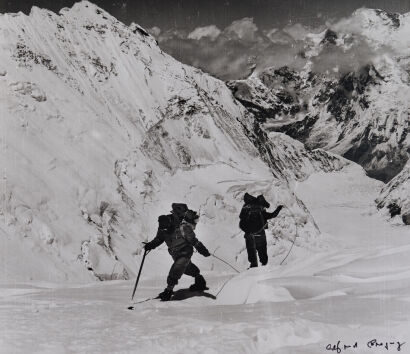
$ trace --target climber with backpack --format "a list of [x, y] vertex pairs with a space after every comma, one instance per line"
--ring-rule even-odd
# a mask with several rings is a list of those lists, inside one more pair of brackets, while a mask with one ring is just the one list
[[248, 260], [250, 263], [250, 268], [258, 267], [258, 257], [259, 255], [259, 260], [262, 265], [268, 264], [267, 244], [265, 231], [268, 227], [268, 220], [277, 217], [283, 206], [279, 205], [274, 212], [270, 213], [265, 210], [271, 206], [262, 195], [255, 197], [245, 192], [244, 199], [245, 203], [239, 215], [240, 221], [239, 226], [241, 230], [245, 232], [246, 247], [248, 255]]
[[164, 242], [168, 245], [168, 251], [173, 258], [174, 262], [170, 269], [167, 279], [167, 288], [157, 296], [163, 301], [170, 301], [173, 294], [173, 290], [184, 273], [185, 274], [194, 277], [196, 281], [190, 287], [190, 291], [202, 291], [207, 289], [206, 282], [199, 269], [191, 260], [194, 248], [202, 255], [206, 257], [210, 256], [208, 249], [197, 239], [194, 232], [199, 216], [196, 212], [187, 208], [186, 204], [179, 204], [173, 203], [171, 215], [161, 215], [158, 219], [159, 225], [156, 237], [151, 241], [145, 244], [145, 251], [153, 250]]

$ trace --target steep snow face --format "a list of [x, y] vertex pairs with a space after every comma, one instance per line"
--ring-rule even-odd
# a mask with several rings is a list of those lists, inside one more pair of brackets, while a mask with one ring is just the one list
[[408, 162], [402, 171], [382, 189], [380, 195], [376, 201], [379, 208], [385, 208], [389, 212], [391, 217], [399, 216], [405, 224], [410, 225], [410, 162]]
[[285, 178], [291, 183], [294, 181], [302, 181], [315, 172], [324, 172], [339, 171], [345, 166], [349, 164], [349, 162], [337, 155], [332, 154], [321, 149], [307, 150], [303, 143], [295, 140], [284, 133], [271, 132], [267, 135], [269, 139], [266, 145], [271, 148], [272, 160], [275, 166], [274, 169], [282, 172]]
[[[127, 278], [135, 273], [141, 256], [141, 241], [152, 238], [156, 231], [158, 215], [168, 213], [172, 202], [184, 202], [201, 213], [198, 235], [211, 250], [244, 268], [247, 264], [243, 239], [237, 225], [244, 192], [264, 193], [274, 206], [281, 203], [287, 206], [273, 225], [276, 235], [281, 235], [284, 250], [295, 234], [294, 224], [298, 224], [298, 233], [304, 236], [306, 247], [314, 247], [319, 231], [308, 211], [293, 192], [290, 181], [294, 178], [302, 179], [315, 169], [339, 169], [347, 162], [321, 153], [308, 153], [297, 144], [290, 149], [298, 161], [288, 162], [284, 155], [291, 140], [272, 141], [249, 113], [236, 101], [224, 83], [176, 61], [161, 51], [153, 38], [137, 25], [125, 26], [93, 4], [84, 1], [56, 14], [35, 7], [29, 16], [10, 14], [0, 15], [0, 90], [2, 166], [1, 195], [2, 279], [78, 280]], [[169, 257], [161, 249], [148, 268], [148, 273], [169, 267]], [[225, 265], [209, 260], [199, 260], [203, 267], [214, 269]], [[271, 256], [275, 241], [272, 237], [269, 241]]]
[[372, 177], [387, 181], [399, 173], [408, 160], [410, 148], [410, 84], [410, 48], [409, 44], [410, 32], [410, 14], [400, 15], [386, 13], [378, 10], [359, 9], [349, 18], [339, 22], [323, 33], [308, 35], [302, 56], [305, 63], [304, 68], [295, 68], [285, 67], [278, 69], [271, 68], [255, 74], [246, 80], [234, 81], [228, 83], [236, 98], [272, 130], [281, 131], [304, 142], [310, 147], [320, 147], [342, 155], [361, 164]]

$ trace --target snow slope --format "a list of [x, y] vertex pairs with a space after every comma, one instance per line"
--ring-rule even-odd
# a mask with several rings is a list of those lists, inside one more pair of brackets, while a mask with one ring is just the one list
[[[289, 243], [294, 234], [287, 221], [296, 220], [302, 233], [311, 236], [306, 248], [315, 247], [314, 239], [319, 236], [319, 231], [305, 206], [293, 193], [292, 180], [305, 178], [313, 171], [339, 169], [346, 164], [344, 160], [322, 152], [307, 152], [301, 145], [290, 140], [270, 138], [253, 118], [234, 98], [224, 83], [194, 68], [183, 65], [161, 51], [154, 39], [135, 23], [128, 27], [91, 3], [83, 1], [57, 14], [34, 7], [28, 17], [22, 13], [0, 15], [0, 70], [1, 148], [0, 163], [2, 170], [0, 216], [2, 280], [60, 280], [127, 279], [135, 275], [141, 256], [142, 242], [155, 236], [158, 215], [169, 213], [171, 202], [187, 202], [190, 207], [201, 212], [200, 237], [208, 247], [243, 268], [247, 264], [237, 219], [245, 190], [254, 194], [264, 193], [274, 206], [281, 203], [288, 206], [274, 225]], [[162, 249], [163, 255], [147, 268], [152, 272], [167, 269], [170, 259]], [[208, 269], [221, 268], [220, 262], [207, 263]], [[287, 159], [287, 148], [296, 159]]]
[[376, 201], [379, 208], [384, 208], [389, 211], [391, 216], [401, 215], [400, 216], [405, 224], [410, 225], [410, 163], [409, 161], [400, 174], [398, 175], [385, 186], [382, 189], [379, 196]]
[[[316, 173], [297, 185], [297, 194], [310, 209], [320, 228], [331, 242], [331, 249], [309, 255], [300, 247], [302, 235], [298, 238], [290, 256], [282, 266], [274, 264], [240, 273], [212, 271], [205, 274], [211, 289], [202, 296], [189, 297], [182, 289], [191, 283], [186, 276], [178, 287], [177, 298], [185, 300], [163, 303], [155, 301], [138, 304], [135, 311], [126, 310], [133, 284], [127, 281], [117, 281], [87, 285], [59, 285], [51, 283], [2, 283], [0, 291], [0, 329], [1, 353], [67, 353], [71, 352], [128, 353], [322, 353], [329, 346], [357, 345], [356, 353], [385, 352], [385, 347], [375, 347], [373, 340], [388, 346], [390, 352], [409, 352], [410, 274], [408, 236], [407, 227], [389, 224], [379, 214], [373, 202], [382, 184], [366, 177], [362, 169], [355, 165], [334, 173]], [[136, 294], [137, 300], [155, 295], [164, 287], [165, 272], [153, 277], [145, 274]]]
[[410, 14], [390, 14], [383, 11], [370, 9], [358, 9], [349, 17], [334, 24], [320, 34], [307, 34], [303, 47], [296, 62], [303, 62], [302, 66], [290, 62], [288, 67], [277, 68], [273, 67], [255, 73], [248, 79], [229, 82], [229, 86], [238, 100], [262, 121], [266, 121], [269, 129], [283, 132], [305, 143], [312, 148], [320, 147], [341, 155], [362, 165], [370, 176], [387, 182], [401, 171], [409, 157], [410, 136], [410, 109], [409, 105], [410, 89], [409, 82], [410, 54], [408, 42], [410, 37]]

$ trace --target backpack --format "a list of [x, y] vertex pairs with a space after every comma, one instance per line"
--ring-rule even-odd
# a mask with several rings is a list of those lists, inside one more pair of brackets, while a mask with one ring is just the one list
[[178, 226], [180, 225], [176, 223], [172, 214], [168, 214], [170, 215], [163, 215], [159, 216], [158, 221], [158, 226], [159, 230], [162, 230], [170, 234], [174, 233], [176, 226]]
[[264, 229], [265, 223], [263, 218], [262, 211], [261, 207], [257, 205], [245, 205], [242, 210], [242, 217], [239, 224], [240, 229], [246, 233], [256, 233], [260, 232]]

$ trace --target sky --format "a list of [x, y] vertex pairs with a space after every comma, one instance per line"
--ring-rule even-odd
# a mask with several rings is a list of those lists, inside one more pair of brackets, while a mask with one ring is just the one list
[[[410, 12], [410, 0], [345, 0], [341, 1], [323, 0], [180, 0], [125, 0], [117, 1], [95, 0], [94, 3], [103, 8], [122, 21], [126, 23], [136, 22], [143, 26], [148, 28], [156, 26], [165, 30], [176, 28], [181, 28], [192, 30], [197, 27], [213, 24], [219, 27], [225, 27], [235, 20], [247, 17], [253, 17], [257, 26], [263, 29], [283, 25], [289, 22], [298, 22], [310, 25], [317, 25], [330, 18], [338, 18], [347, 16], [359, 7], [379, 8], [391, 12]], [[22, 11], [27, 13], [33, 5], [57, 11], [63, 7], [70, 7], [76, 1], [68, 0], [0, 0], [0, 12], [13, 12]]]
[[[356, 9], [363, 7], [376, 8], [391, 12], [405, 13], [410, 11], [410, 0], [345, 0], [341, 1], [323, 0], [168, 0], [123, 0], [117, 1], [95, 0], [94, 3], [107, 11], [121, 21], [127, 24], [135, 22], [142, 26], [155, 36], [162, 49], [184, 63], [198, 67], [224, 80], [236, 79], [246, 77], [255, 67], [280, 66], [290, 61], [300, 50], [303, 33], [323, 30], [328, 23], [334, 23], [345, 17], [349, 17]], [[0, 13], [21, 11], [28, 13], [33, 5], [57, 12], [63, 7], [71, 7], [75, 1], [69, 0], [0, 0]]]

